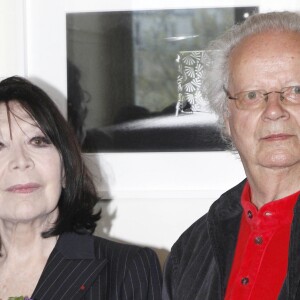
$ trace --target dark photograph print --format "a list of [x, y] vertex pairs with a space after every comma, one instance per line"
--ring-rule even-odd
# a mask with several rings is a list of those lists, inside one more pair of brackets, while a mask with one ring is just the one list
[[85, 153], [105, 152], [133, 152], [216, 151], [225, 149], [225, 145], [221, 138], [216, 125], [216, 116], [209, 111], [206, 100], [202, 93], [202, 70], [206, 63], [211, 63], [205, 50], [209, 42], [221, 34], [235, 23], [241, 22], [250, 15], [258, 11], [258, 7], [234, 7], [226, 8], [177, 9], [167, 10], [94, 12], [86, 13], [67, 13], [67, 42], [68, 118], [74, 129]]

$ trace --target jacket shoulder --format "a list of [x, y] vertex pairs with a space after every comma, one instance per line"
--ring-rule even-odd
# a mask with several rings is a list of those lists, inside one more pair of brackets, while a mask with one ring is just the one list
[[213, 295], [217, 297], [220, 292], [220, 286], [218, 285], [220, 281], [219, 269], [214, 252], [214, 246], [212, 240], [212, 233], [216, 231], [211, 228], [222, 227], [224, 221], [229, 220], [240, 213], [241, 209], [240, 204], [240, 196], [244, 185], [244, 181], [221, 195], [219, 199], [212, 204], [208, 212], [192, 224], [179, 238], [171, 248], [171, 252], [165, 265], [164, 272], [164, 281], [163, 294], [166, 299], [194, 299], [196, 293], [202, 299], [209, 299], [204, 295], [208, 294], [208, 290], [212, 291]]
[[117, 260], [125, 262], [136, 257], [141, 256], [141, 260], [147, 259], [151, 262], [156, 262], [157, 258], [155, 251], [148, 247], [143, 247], [115, 241], [96, 236], [92, 236], [94, 241], [95, 251], [99, 258], [105, 258], [109, 261]]
[[227, 191], [220, 196], [217, 200], [213, 202], [208, 212], [197, 220], [185, 231], [183, 233], [175, 243], [171, 249], [174, 250], [183, 247], [184, 249], [188, 245], [192, 244], [195, 246], [199, 245], [201, 248], [203, 244], [202, 241], [208, 239], [208, 230], [207, 225], [210, 220], [214, 218], [219, 219], [230, 217], [231, 218], [233, 213], [240, 213], [240, 196], [242, 192], [243, 187], [245, 183], [245, 179], [242, 182]]
[[[122, 286], [135, 286], [135, 291], [127, 290], [127, 297], [131, 293], [136, 293], [136, 297], [140, 292], [140, 299], [153, 299], [161, 299], [162, 279], [162, 270], [157, 255], [154, 250], [148, 247], [144, 247], [122, 243], [113, 241], [99, 237], [94, 236], [95, 251], [99, 258], [105, 258], [108, 263], [108, 267], [107, 271], [118, 278], [115, 282], [122, 282]], [[138, 284], [138, 290], [137, 287], [137, 282]]]

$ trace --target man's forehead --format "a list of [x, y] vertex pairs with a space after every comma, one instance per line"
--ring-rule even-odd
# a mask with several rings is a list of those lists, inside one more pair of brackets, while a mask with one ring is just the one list
[[300, 53], [300, 32], [290, 31], [262, 31], [264, 32], [257, 33], [246, 37], [237, 45], [233, 49], [231, 53], [230, 57], [240, 56], [241, 54], [246, 53], [254, 57], [260, 55], [259, 51], [263, 51], [265, 53], [270, 51], [272, 54], [272, 50], [275, 50], [280, 47], [281, 50], [290, 52], [292, 50]]
[[[281, 81], [289, 81], [293, 79], [288, 77], [295, 76], [295, 72], [300, 68], [300, 32], [273, 32], [269, 31], [258, 34], [252, 35], [246, 38], [232, 50], [229, 61], [230, 81], [235, 80], [241, 81], [251, 79], [252, 82], [259, 80], [263, 80], [275, 77]], [[292, 69], [293, 73], [289, 73]], [[260, 76], [265, 78], [259, 78]]]

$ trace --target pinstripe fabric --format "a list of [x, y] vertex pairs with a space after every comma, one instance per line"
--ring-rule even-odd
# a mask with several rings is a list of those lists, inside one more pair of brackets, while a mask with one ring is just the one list
[[89, 235], [80, 235], [73, 233], [67, 233], [60, 236], [56, 246], [52, 252], [34, 292], [32, 296], [33, 300], [62, 300], [79, 299], [94, 300], [98, 299], [105, 300], [161, 300], [161, 272], [159, 263], [156, 255], [152, 249], [117, 243], [93, 236]]

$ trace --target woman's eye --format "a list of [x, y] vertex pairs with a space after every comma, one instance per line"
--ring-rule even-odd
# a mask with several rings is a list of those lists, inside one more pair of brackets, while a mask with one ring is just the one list
[[31, 139], [31, 143], [36, 146], [43, 147], [44, 147], [51, 144], [50, 140], [47, 138], [43, 136], [36, 136], [38, 137], [34, 137]]

